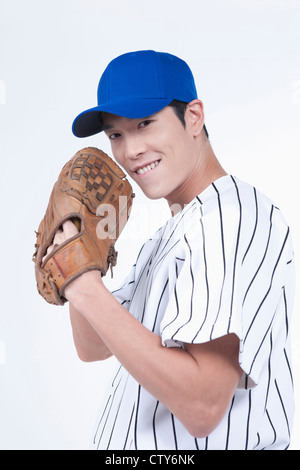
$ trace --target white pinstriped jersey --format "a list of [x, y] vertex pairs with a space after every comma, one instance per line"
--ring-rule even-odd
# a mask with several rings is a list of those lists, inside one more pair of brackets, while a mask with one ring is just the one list
[[115, 297], [146, 327], [160, 336], [165, 347], [184, 347], [184, 343], [203, 343], [234, 332], [240, 340], [239, 362], [244, 374], [228, 409], [218, 427], [207, 438], [197, 439], [190, 435], [175, 416], [136, 382], [120, 364], [116, 370], [97, 421], [93, 443], [94, 449], [206, 450], [286, 449], [289, 445], [294, 412], [293, 383], [291, 367], [290, 322], [294, 290], [294, 257], [289, 229], [279, 209], [266, 197], [254, 188], [234, 177], [227, 175], [217, 180], [162, 227], [153, 238], [147, 241], [141, 250], [136, 263], [122, 288], [114, 292]]

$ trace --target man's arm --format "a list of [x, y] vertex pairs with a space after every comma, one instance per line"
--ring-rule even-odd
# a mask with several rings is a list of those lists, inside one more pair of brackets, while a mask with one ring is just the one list
[[104, 360], [112, 356], [111, 353], [102, 340], [99, 335], [94, 329], [83, 315], [70, 303], [69, 306], [70, 318], [73, 334], [74, 343], [79, 357], [82, 361], [87, 362], [99, 361]]
[[[122, 306], [105, 287], [98, 272], [92, 271], [81, 276], [70, 284], [67, 288], [65, 294], [73, 306], [85, 319], [106, 346], [107, 350], [117, 358], [134, 378], [150, 393], [166, 406], [182, 423], [194, 437], [204, 437], [211, 433], [221, 420], [229, 406], [238, 384], [242, 373], [238, 363], [239, 339], [234, 335], [228, 335], [204, 344], [192, 345], [185, 345], [185, 349], [169, 348], [162, 346], [160, 337], [147, 329]], [[91, 349], [96, 358], [95, 345], [101, 350], [103, 345], [97, 341], [95, 336], [95, 340]]]
[[[70, 318], [73, 334], [74, 343], [79, 357], [82, 361], [89, 362], [103, 360], [108, 358], [112, 355], [92, 326], [89, 323], [87, 319], [83, 317], [70, 301], [69, 306]], [[58, 229], [53, 240], [53, 244], [48, 247], [47, 254], [48, 254], [53, 250], [54, 246], [62, 243], [78, 233], [78, 229], [71, 220], [67, 220], [62, 227]]]

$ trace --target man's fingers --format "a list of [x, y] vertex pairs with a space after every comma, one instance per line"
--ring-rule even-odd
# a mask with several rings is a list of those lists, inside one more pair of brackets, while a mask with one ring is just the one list
[[75, 225], [73, 224], [71, 220], [68, 220], [62, 224], [62, 228], [57, 230], [53, 240], [53, 244], [59, 245], [75, 235], [79, 232]]
[[43, 262], [47, 256], [52, 252], [55, 247], [63, 243], [63, 242], [79, 233], [78, 229], [71, 220], [67, 220], [67, 221], [63, 223], [62, 228], [59, 228], [56, 233], [53, 240], [52, 244], [48, 247], [46, 254], [43, 258]]
[[66, 239], [66, 237], [64, 231], [60, 229], [58, 229], [54, 237], [52, 245], [59, 245], [63, 243]]
[[46, 253], [42, 260], [43, 261], [44, 261], [46, 257], [50, 254], [57, 245], [53, 244], [54, 245], [50, 245], [47, 249]]
[[62, 226], [64, 235], [65, 235], [65, 239], [71, 238], [73, 236], [79, 233], [79, 230], [71, 220], [66, 220], [68, 221], [64, 222]]

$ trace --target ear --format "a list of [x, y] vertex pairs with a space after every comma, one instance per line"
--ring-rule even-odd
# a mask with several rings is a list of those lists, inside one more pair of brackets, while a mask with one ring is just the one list
[[201, 101], [197, 99], [190, 102], [187, 107], [185, 117], [186, 122], [190, 129], [193, 134], [194, 137], [197, 137], [201, 132], [203, 128], [204, 124], [204, 107], [202, 101]]

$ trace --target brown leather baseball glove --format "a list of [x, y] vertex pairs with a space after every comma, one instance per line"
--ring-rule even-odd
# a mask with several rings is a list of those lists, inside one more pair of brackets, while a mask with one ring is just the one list
[[[62, 169], [58, 179], [53, 188], [45, 215], [36, 233], [37, 240], [35, 245], [36, 251], [33, 256], [38, 291], [47, 302], [57, 305], [62, 305], [67, 301], [64, 295], [64, 288], [74, 279], [89, 270], [95, 269], [100, 271], [104, 277], [109, 267], [115, 266], [117, 255], [114, 247], [115, 243], [127, 221], [134, 196], [132, 188], [120, 167], [107, 155], [97, 148], [85, 148], [77, 153]], [[79, 233], [57, 246], [46, 256], [47, 249], [52, 243], [56, 232], [67, 219], [72, 220], [79, 229]]]

